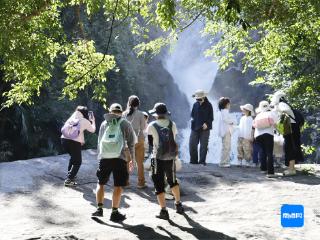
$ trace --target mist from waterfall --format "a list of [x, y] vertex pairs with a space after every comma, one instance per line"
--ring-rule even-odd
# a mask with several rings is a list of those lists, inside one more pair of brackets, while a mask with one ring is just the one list
[[[192, 97], [192, 94], [198, 89], [202, 89], [209, 93], [211, 91], [218, 69], [218, 64], [211, 59], [204, 56], [204, 51], [210, 44], [208, 39], [201, 36], [202, 23], [198, 22], [187, 29], [178, 36], [178, 39], [174, 46], [172, 51], [164, 56], [162, 60], [164, 66], [171, 75], [181, 91], [185, 94], [188, 100], [190, 108], [185, 110], [191, 112], [192, 106], [195, 101]], [[220, 160], [221, 144], [221, 140], [217, 135], [217, 101], [216, 96], [208, 96], [209, 101], [211, 102], [214, 109], [214, 118], [213, 129], [211, 130], [209, 142], [209, 149], [207, 159], [207, 163], [218, 163]], [[180, 157], [184, 162], [189, 162], [189, 138], [191, 130], [191, 123], [189, 119], [188, 129], [179, 129], [179, 134], [182, 138], [180, 145]], [[232, 162], [236, 161], [236, 145], [237, 137], [235, 133], [232, 138], [232, 155], [231, 153]], [[172, 109], [173, 115], [174, 113], [174, 109]]]

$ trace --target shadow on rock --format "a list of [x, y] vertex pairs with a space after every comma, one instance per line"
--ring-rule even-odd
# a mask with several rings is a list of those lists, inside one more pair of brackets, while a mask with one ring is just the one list
[[109, 224], [100, 219], [96, 217], [92, 217], [93, 220], [100, 224], [110, 227], [126, 230], [136, 235], [138, 239], [142, 240], [146, 240], [155, 239], [155, 240], [160, 239], [168, 240], [171, 239], [175, 239], [180, 240], [180, 238], [174, 235], [170, 234], [169, 235], [170, 237], [157, 233], [153, 228], [146, 226], [142, 224], [136, 225], [130, 225], [123, 223], [119, 223], [121, 226]]
[[181, 226], [177, 224], [171, 220], [169, 220], [170, 225], [178, 228], [182, 231], [186, 232], [192, 235], [197, 239], [204, 239], [227, 240], [236, 240], [236, 238], [231, 237], [219, 232], [214, 231], [204, 227], [192, 219], [185, 213], [183, 215], [189, 224], [192, 228], [186, 227]]

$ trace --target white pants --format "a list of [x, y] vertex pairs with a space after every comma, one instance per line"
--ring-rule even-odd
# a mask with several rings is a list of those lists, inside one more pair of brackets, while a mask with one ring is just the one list
[[221, 156], [220, 165], [223, 165], [230, 164], [230, 160], [231, 142], [231, 133], [229, 132], [228, 131], [222, 139], [222, 149]]

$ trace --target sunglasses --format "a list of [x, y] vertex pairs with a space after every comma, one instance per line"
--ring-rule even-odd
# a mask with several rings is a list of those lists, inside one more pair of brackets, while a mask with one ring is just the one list
[[201, 102], [205, 100], [202, 98], [197, 98], [196, 101]]

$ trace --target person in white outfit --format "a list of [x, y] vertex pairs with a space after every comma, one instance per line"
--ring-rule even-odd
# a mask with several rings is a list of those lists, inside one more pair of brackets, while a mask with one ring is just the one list
[[240, 106], [240, 108], [244, 115], [241, 117], [239, 125], [238, 146], [237, 144], [239, 166], [246, 166], [248, 167], [252, 165], [252, 161], [253, 141], [253, 122], [254, 110], [252, 105], [250, 104], [246, 104], [242, 106]]
[[263, 173], [267, 173], [267, 177], [275, 177], [274, 170], [273, 150], [274, 144], [274, 137], [275, 125], [277, 121], [277, 117], [275, 113], [271, 111], [268, 101], [260, 101], [258, 111], [259, 113], [255, 119], [253, 125], [255, 129], [254, 137], [256, 141], [262, 148], [261, 164], [260, 168]]
[[222, 146], [221, 157], [219, 166], [222, 167], [230, 167], [230, 161], [231, 141], [231, 136], [233, 128], [233, 127], [236, 123], [236, 121], [232, 116], [229, 111], [230, 111], [230, 105], [231, 107], [230, 99], [225, 97], [223, 97], [219, 99], [219, 101], [218, 105], [220, 112], [219, 110], [218, 123], [218, 134], [222, 139]]
[[89, 112], [87, 108], [83, 106], [77, 106], [76, 110], [66, 122], [75, 121], [79, 124], [78, 135], [74, 138], [67, 137], [63, 133], [61, 136], [61, 142], [66, 152], [71, 156], [69, 161], [67, 178], [65, 181], [65, 186], [73, 186], [77, 184], [75, 181], [76, 176], [80, 168], [82, 162], [81, 147], [85, 142], [84, 135], [84, 131], [88, 131], [94, 133], [96, 129], [95, 119], [93, 113], [89, 118]]

